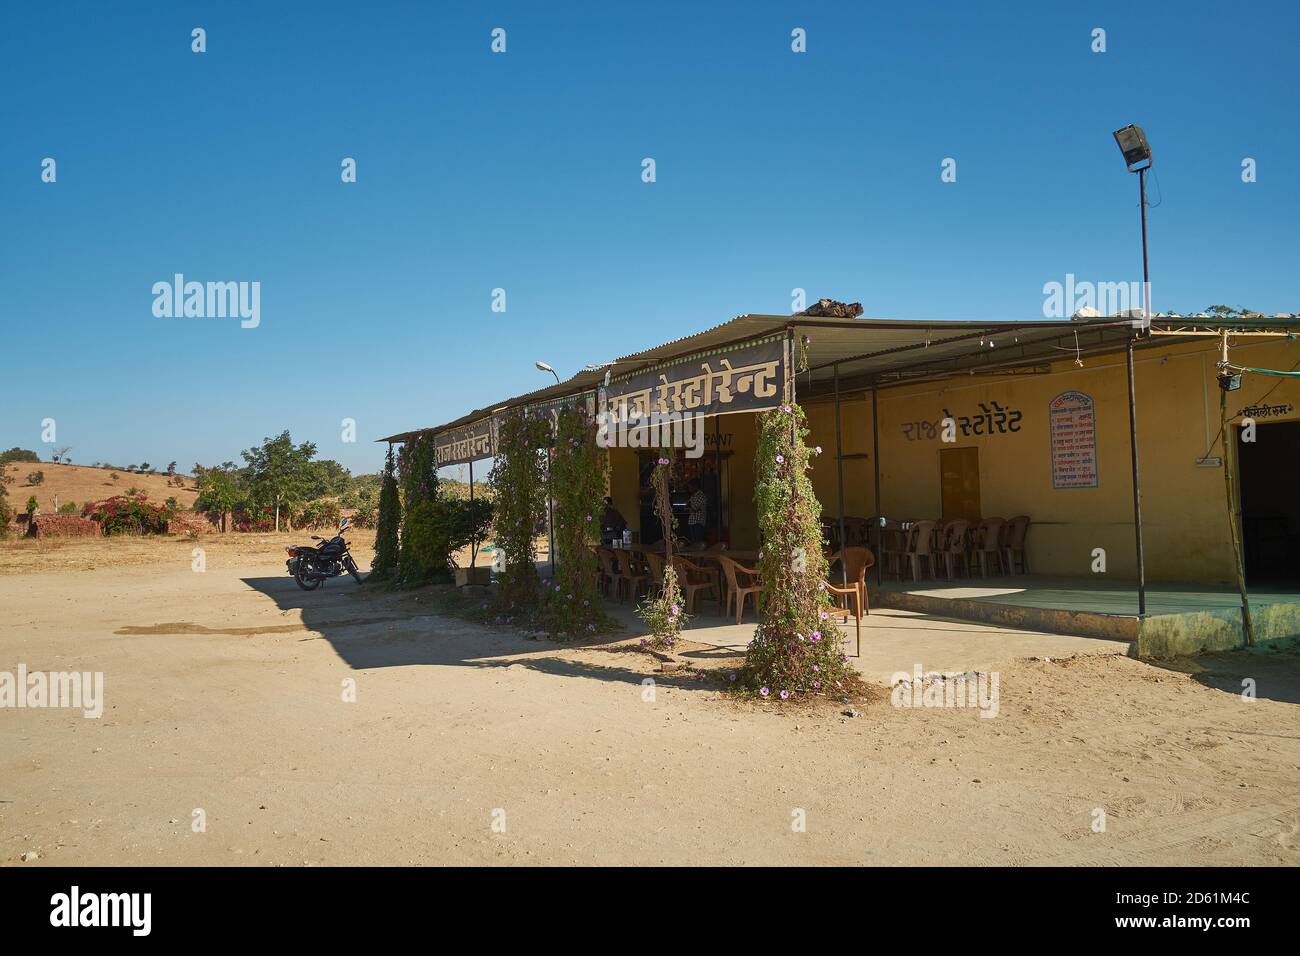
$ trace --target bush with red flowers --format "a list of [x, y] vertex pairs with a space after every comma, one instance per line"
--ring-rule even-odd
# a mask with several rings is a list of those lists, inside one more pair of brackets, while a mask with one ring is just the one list
[[164, 534], [167, 530], [167, 523], [173, 514], [170, 509], [162, 505], [151, 504], [145, 495], [123, 495], [111, 497], [99, 503], [87, 503], [81, 514], [96, 521], [105, 535], [129, 534]]

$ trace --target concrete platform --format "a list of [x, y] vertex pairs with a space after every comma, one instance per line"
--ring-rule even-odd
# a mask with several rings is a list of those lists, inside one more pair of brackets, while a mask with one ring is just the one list
[[[885, 582], [881, 588], [872, 588], [872, 605], [935, 614], [1012, 628], [1087, 636], [1132, 643], [1135, 656], [1160, 659], [1238, 647], [1245, 645], [1239, 597], [1235, 589], [1173, 584], [1152, 584], [1147, 587], [1147, 615], [1138, 617], [1136, 585], [1099, 582], [1093, 579], [1019, 576], [927, 582]], [[1300, 592], [1250, 591], [1253, 624], [1257, 643], [1283, 642], [1300, 638]]]
[[[888, 686], [895, 672], [913, 673], [917, 667], [924, 671], [963, 672], [973, 670], [995, 670], [999, 662], [1026, 657], [1063, 657], [1079, 654], [1128, 654], [1130, 645], [1125, 641], [1031, 631], [969, 622], [899, 609], [879, 609], [862, 618], [861, 654], [851, 658], [865, 679]], [[688, 624], [683, 637], [700, 648], [687, 648], [681, 656], [703, 662], [743, 655], [754, 633], [756, 623], [751, 610], [741, 625], [720, 617], [708, 603]], [[633, 630], [645, 631], [630, 604], [606, 602], [608, 612]], [[847, 654], [854, 655], [855, 628], [841, 626]]]

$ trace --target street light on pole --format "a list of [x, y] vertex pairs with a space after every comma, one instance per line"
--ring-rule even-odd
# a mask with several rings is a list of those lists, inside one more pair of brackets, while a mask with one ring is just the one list
[[1130, 125], [1114, 132], [1113, 136], [1122, 152], [1128, 171], [1137, 173], [1139, 177], [1140, 206], [1143, 264], [1143, 327], [1149, 327], [1151, 317], [1146, 214], [1145, 174], [1152, 164], [1152, 151], [1142, 128], [1136, 125]]
[[560, 380], [558, 374], [552, 366], [545, 362], [539, 360], [535, 362], [535, 367], [540, 371], [552, 374], [555, 378], [557, 384], [560, 384]]

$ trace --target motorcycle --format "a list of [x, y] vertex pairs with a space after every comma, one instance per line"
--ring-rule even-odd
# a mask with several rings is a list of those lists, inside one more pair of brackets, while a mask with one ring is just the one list
[[320, 586], [326, 579], [339, 576], [346, 572], [359, 584], [362, 580], [357, 566], [349, 551], [348, 545], [342, 535], [347, 523], [347, 518], [340, 522], [339, 534], [327, 541], [318, 535], [311, 535], [311, 540], [324, 543], [312, 546], [296, 545], [286, 549], [289, 557], [286, 563], [288, 571], [300, 588], [310, 591]]

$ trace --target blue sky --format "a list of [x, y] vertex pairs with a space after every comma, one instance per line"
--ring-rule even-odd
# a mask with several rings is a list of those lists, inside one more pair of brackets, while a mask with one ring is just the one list
[[[1270, 312], [1300, 311], [1296, 7], [1281, 3], [811, 3], [505, 4], [221, 2], [88, 3], [12, 5], [0, 38], [0, 281], [6, 349], [0, 443], [39, 449], [41, 419], [53, 418], [75, 461], [216, 463], [285, 428], [357, 471], [380, 466], [379, 435], [450, 420], [470, 409], [547, 383], [532, 361], [545, 358], [563, 374], [752, 312], [789, 313], [792, 289], [863, 303], [867, 316], [943, 319], [1040, 319], [1046, 281], [1139, 279], [1136, 187], [1109, 133], [1133, 121], [1145, 127], [1155, 150], [1150, 219], [1155, 308], [1191, 312], [1220, 301]], [[151, 287], [178, 272], [193, 280], [261, 282], [261, 326], [246, 330], [230, 319], [154, 317]], [[358, 443], [340, 442], [342, 418], [357, 420]], [[342, 158], [356, 158], [358, 182], [340, 182]], [[207, 53], [191, 53], [192, 28], [207, 29]], [[1258, 182], [1241, 182], [1242, 158], [1257, 160]], [[489, 51], [494, 27], [506, 29], [507, 53]], [[957, 160], [957, 182], [939, 181], [943, 158]], [[791, 52], [793, 28], [807, 30], [807, 53]], [[41, 182], [43, 158], [57, 160], [57, 183]], [[657, 182], [641, 182], [642, 158], [655, 158]], [[1091, 52], [1093, 28], [1106, 29], [1106, 53]], [[507, 312], [491, 311], [492, 289], [505, 288]]]

